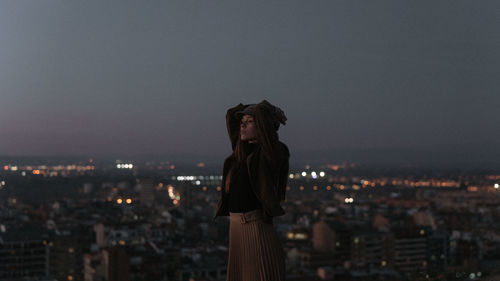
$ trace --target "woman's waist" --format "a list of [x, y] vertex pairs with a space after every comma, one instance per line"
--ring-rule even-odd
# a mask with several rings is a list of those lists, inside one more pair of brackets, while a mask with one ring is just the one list
[[229, 212], [230, 218], [232, 220], [237, 220], [243, 222], [241, 223], [246, 223], [246, 222], [258, 220], [264, 218], [263, 211], [264, 210], [261, 208], [246, 212]]

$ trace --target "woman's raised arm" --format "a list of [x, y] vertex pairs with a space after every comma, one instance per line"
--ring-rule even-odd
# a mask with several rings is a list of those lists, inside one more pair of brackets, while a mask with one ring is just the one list
[[235, 115], [236, 112], [241, 111], [247, 106], [240, 103], [238, 105], [227, 110], [226, 117], [226, 122], [228, 133], [232, 146], [232, 150], [234, 151], [237, 141], [239, 137], [240, 129], [240, 121]]

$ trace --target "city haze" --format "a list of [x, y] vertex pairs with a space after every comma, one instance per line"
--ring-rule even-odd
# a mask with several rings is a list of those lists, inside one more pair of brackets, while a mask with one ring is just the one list
[[499, 166], [500, 152], [499, 81], [500, 55], [497, 36], [499, 3], [494, 1], [472, 2], [468, 1], [403, 3], [398, 1], [380, 3], [343, 1], [311, 3], [302, 1], [289, 1], [285, 3], [216, 1], [212, 2], [181, 1], [142, 3], [131, 1], [111, 2], [8, 1], [0, 3], [0, 60], [0, 156], [40, 156], [137, 157], [142, 155], [219, 160], [231, 152], [225, 126], [225, 110], [239, 103], [254, 103], [266, 99], [284, 109], [289, 123], [279, 129], [281, 139], [290, 146], [293, 161], [357, 161], [441, 164], [445, 165]]

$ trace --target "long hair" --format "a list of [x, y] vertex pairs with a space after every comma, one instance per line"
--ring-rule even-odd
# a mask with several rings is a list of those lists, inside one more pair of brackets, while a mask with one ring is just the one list
[[[253, 115], [257, 133], [257, 144], [266, 158], [271, 163], [276, 158], [272, 156], [275, 154], [274, 148], [279, 139], [277, 129], [273, 123], [272, 108], [268, 102], [262, 102], [256, 105]], [[235, 159], [234, 163], [229, 170], [224, 185], [225, 191], [229, 193], [231, 179], [237, 167], [243, 163], [241, 162], [246, 160], [250, 152], [247, 141], [242, 141], [238, 132], [238, 137], [233, 154]]]
[[247, 141], [243, 141], [239, 135], [237, 140], [233, 154], [234, 156], [234, 160], [228, 172], [225, 180], [224, 187], [226, 192], [229, 192], [231, 179], [233, 175], [236, 170], [236, 168], [243, 164], [242, 162], [246, 160], [250, 153], [249, 145]]

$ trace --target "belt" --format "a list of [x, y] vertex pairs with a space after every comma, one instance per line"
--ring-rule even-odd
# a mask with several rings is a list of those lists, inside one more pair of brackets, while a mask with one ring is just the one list
[[262, 209], [258, 209], [256, 210], [243, 213], [231, 213], [230, 211], [230, 219], [239, 221], [243, 224], [247, 223], [248, 222], [255, 221], [263, 218], [263, 213], [262, 215], [263, 210]]

